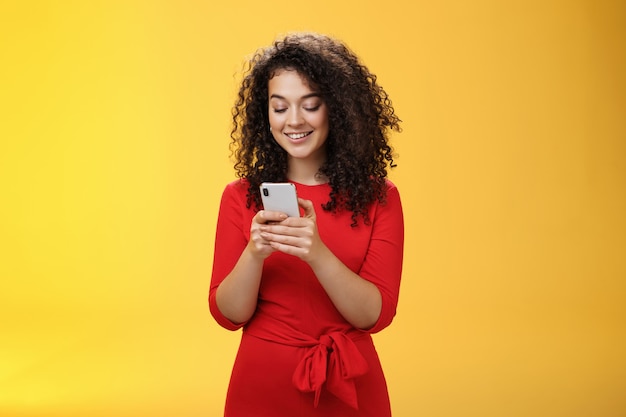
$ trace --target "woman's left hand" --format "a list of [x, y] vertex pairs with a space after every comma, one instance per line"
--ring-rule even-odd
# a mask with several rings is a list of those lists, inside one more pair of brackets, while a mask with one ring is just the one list
[[326, 248], [319, 235], [316, 222], [316, 216], [313, 204], [310, 200], [298, 199], [299, 206], [303, 208], [304, 212], [304, 217], [290, 217], [278, 223], [266, 224], [261, 227], [261, 235], [274, 249], [284, 253], [296, 256], [308, 263], [315, 259]]
[[382, 298], [381, 293], [373, 283], [362, 278], [343, 264], [330, 250], [321, 239], [318, 232], [314, 207], [312, 202], [308, 200], [298, 199], [298, 203], [304, 210], [304, 217], [290, 217], [280, 222], [263, 224], [260, 229], [262, 239], [267, 242], [275, 250], [298, 257], [308, 264], [333, 303], [342, 316], [356, 328], [365, 329], [371, 328], [377, 321], [382, 310]]

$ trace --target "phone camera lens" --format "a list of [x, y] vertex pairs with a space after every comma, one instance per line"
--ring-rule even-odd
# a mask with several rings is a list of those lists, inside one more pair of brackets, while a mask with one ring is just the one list
[[263, 188], [263, 195], [265, 196], [269, 196], [269, 190], [267, 188]]

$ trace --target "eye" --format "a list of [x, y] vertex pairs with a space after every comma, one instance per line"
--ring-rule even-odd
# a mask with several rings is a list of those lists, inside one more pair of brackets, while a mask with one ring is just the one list
[[321, 105], [315, 105], [317, 106], [308, 107], [304, 107], [305, 110], [310, 112], [314, 112], [318, 110], [319, 109]]
[[273, 109], [274, 113], [283, 113], [288, 109], [284, 108], [280, 108], [276, 109]]

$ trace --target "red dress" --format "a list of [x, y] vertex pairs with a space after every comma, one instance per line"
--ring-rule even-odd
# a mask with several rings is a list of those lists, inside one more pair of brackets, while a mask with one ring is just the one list
[[371, 225], [364, 225], [360, 218], [357, 227], [351, 227], [351, 212], [344, 211], [334, 214], [325, 211], [319, 206], [329, 200], [330, 185], [309, 186], [295, 183], [298, 196], [314, 202], [320, 237], [333, 253], [349, 268], [363, 278], [375, 284], [382, 295], [382, 308], [378, 323], [366, 331], [356, 329], [345, 320], [334, 306], [308, 265], [295, 256], [277, 252], [265, 259], [256, 312], [247, 323], [235, 324], [222, 315], [216, 305], [215, 292], [220, 283], [231, 271], [248, 242], [251, 222], [256, 211], [246, 208], [247, 181], [239, 180], [227, 185], [222, 197], [217, 227], [213, 270], [209, 294], [210, 310], [217, 322], [226, 329], [233, 330], [243, 327], [242, 339], [232, 372], [225, 408], [225, 417], [307, 417], [311, 416], [338, 417], [366, 416], [383, 417], [391, 415], [388, 393], [384, 375], [370, 334], [380, 331], [391, 323], [397, 307], [403, 255], [403, 217], [399, 194], [394, 185], [387, 181], [387, 204], [373, 203], [369, 210]]

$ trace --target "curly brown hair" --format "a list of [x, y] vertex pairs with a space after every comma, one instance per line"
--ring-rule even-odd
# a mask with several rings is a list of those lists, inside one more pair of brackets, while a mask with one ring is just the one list
[[249, 182], [247, 206], [262, 207], [259, 189], [261, 182], [287, 182], [287, 154], [274, 140], [269, 129], [268, 106], [268, 82], [280, 70], [294, 70], [315, 86], [328, 108], [329, 120], [329, 134], [326, 141], [326, 160], [317, 173], [326, 177], [331, 188], [328, 202], [321, 206], [326, 211], [351, 210], [354, 227], [360, 215], [365, 224], [369, 224], [368, 208], [376, 199], [383, 204], [386, 200], [386, 187], [387, 165], [394, 167], [393, 151], [388, 142], [388, 130], [402, 131], [387, 93], [377, 82], [377, 77], [369, 71], [346, 45], [328, 36], [310, 33], [299, 33], [289, 35], [256, 52], [246, 64], [243, 80], [233, 110], [233, 123], [231, 148], [237, 176]]

